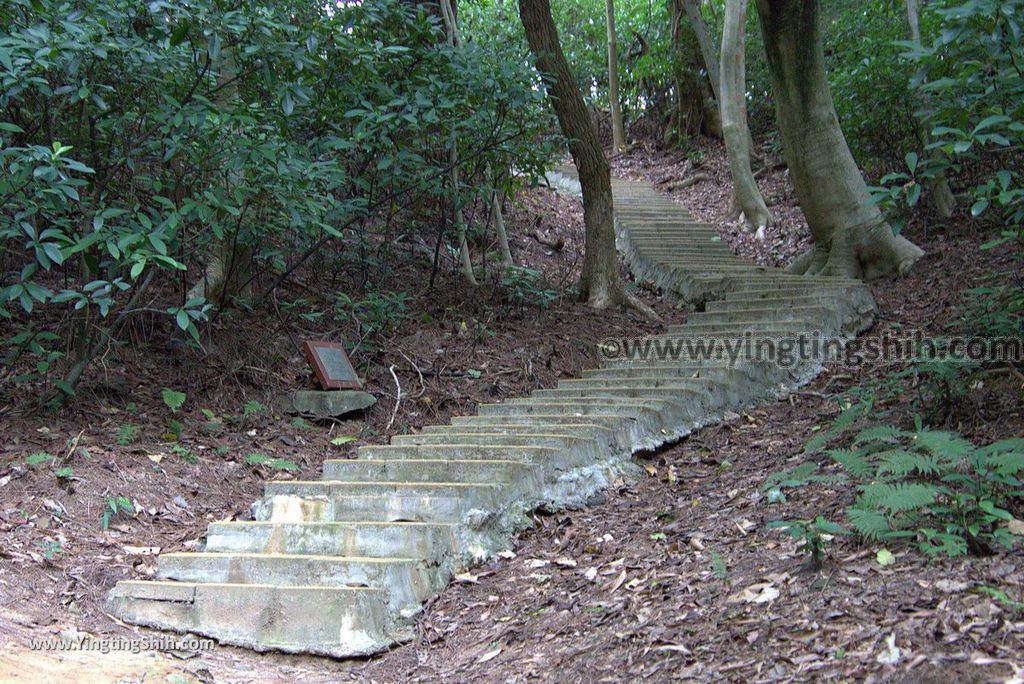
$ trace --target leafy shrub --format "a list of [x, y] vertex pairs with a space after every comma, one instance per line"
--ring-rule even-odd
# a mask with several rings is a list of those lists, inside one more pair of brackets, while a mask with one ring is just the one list
[[526, 267], [510, 266], [499, 282], [504, 301], [520, 307], [531, 305], [545, 310], [558, 300], [558, 292], [549, 286], [543, 273]]
[[[126, 0], [13, 0], [0, 5], [0, 315], [8, 323], [0, 347], [3, 368], [28, 360], [38, 363], [32, 372], [0, 377], [3, 382], [45, 382], [69, 395], [96, 355], [120, 340], [128, 319], [142, 311], [155, 312], [196, 340], [211, 304], [225, 304], [230, 293], [186, 294], [184, 270], [195, 283], [207, 262], [223, 261], [242, 294], [269, 271], [276, 285], [330, 242], [351, 237], [350, 227], [373, 230], [375, 219], [416, 205], [443, 211], [450, 196], [446, 150], [458, 139], [467, 181], [457, 194], [471, 197], [491, 191], [480, 170], [517, 168], [523, 176], [503, 175], [510, 191], [537, 174], [551, 151], [544, 135], [550, 122], [534, 72], [519, 58], [475, 43], [456, 50], [442, 42], [439, 19], [411, 3], [395, 0], [296, 7], [295, 3], [227, 4], [207, 0], [185, 3], [139, 3]], [[152, 305], [154, 293], [174, 293]]]
[[798, 488], [826, 477], [832, 482], [849, 482], [857, 488], [857, 498], [845, 511], [851, 527], [864, 538], [874, 541], [904, 540], [914, 542], [925, 554], [942, 553], [952, 556], [990, 553], [996, 544], [1012, 549], [1016, 543], [1006, 524], [1014, 520], [1013, 512], [1024, 502], [1024, 487], [1019, 476], [1024, 467], [1024, 439], [1001, 440], [986, 447], [977, 447], [957, 434], [924, 429], [919, 419], [913, 432], [881, 424], [861, 431], [843, 448], [825, 450], [838, 472], [821, 473], [819, 464], [809, 462], [785, 473], [773, 474], [766, 484], [776, 501], [784, 488]]
[[983, 176], [973, 189], [972, 215], [981, 216], [994, 206], [1000, 210], [1002, 220], [1016, 233], [1024, 222], [1024, 193], [1019, 156], [1007, 153], [1024, 143], [1024, 76], [1019, 65], [1024, 64], [1024, 36], [1020, 3], [1015, 0], [972, 0], [966, 3], [931, 8], [941, 23], [934, 40], [923, 45], [904, 43], [904, 56], [919, 69], [913, 82], [922, 100], [929, 104], [918, 114], [932, 134], [931, 148], [945, 167], [957, 170], [966, 164], [981, 170]]
[[372, 292], [361, 300], [354, 300], [346, 294], [338, 295], [335, 305], [335, 317], [341, 321], [353, 320], [358, 324], [361, 334], [365, 337], [385, 332], [393, 332], [401, 322], [410, 318], [409, 307], [411, 296], [404, 292]]
[[291, 471], [297, 471], [300, 469], [298, 465], [292, 461], [286, 459], [270, 457], [266, 455], [258, 453], [251, 453], [245, 457], [246, 463], [256, 466], [262, 466], [272, 470]]

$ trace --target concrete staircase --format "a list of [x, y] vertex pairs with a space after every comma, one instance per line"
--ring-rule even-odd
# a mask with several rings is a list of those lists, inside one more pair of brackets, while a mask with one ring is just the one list
[[[253, 505], [254, 521], [211, 524], [203, 552], [161, 554], [157, 581], [122, 581], [110, 592], [109, 611], [125, 621], [155, 628], [206, 635], [231, 645], [342, 657], [372, 654], [408, 637], [423, 601], [447, 586], [452, 576], [511, 544], [515, 533], [528, 525], [531, 510], [577, 507], [617, 478], [637, 473], [631, 455], [675, 440], [742, 407], [761, 402], [808, 381], [821, 369], [821, 356], [779, 364], [757, 342], [793, 343], [800, 334], [814, 333], [826, 338], [851, 338], [871, 324], [875, 305], [868, 289], [858, 281], [792, 276], [776, 269], [758, 267], [731, 253], [710, 225], [698, 223], [673, 200], [660, 196], [646, 182], [614, 182], [618, 245], [639, 280], [646, 280], [704, 309], [648, 341], [662, 346], [662, 355], [623, 350], [602, 367], [525, 398], [480, 406], [477, 415], [453, 418], [450, 425], [426, 427], [420, 434], [393, 436], [390, 445], [361, 447], [355, 460], [326, 460], [321, 480], [268, 482], [264, 498]], [[707, 358], [698, 345], [716, 344], [741, 351]], [[570, 170], [551, 177], [563, 189], [578, 189]]]

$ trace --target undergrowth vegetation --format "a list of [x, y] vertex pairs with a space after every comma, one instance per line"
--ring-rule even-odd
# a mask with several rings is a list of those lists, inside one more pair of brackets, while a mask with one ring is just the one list
[[[451, 215], [489, 204], [494, 192], [509, 194], [535, 178], [550, 154], [550, 121], [533, 70], [510, 47], [494, 42], [447, 45], [440, 19], [426, 8], [393, 0], [303, 7], [277, 2], [248, 7], [211, 1], [142, 4], [115, 0], [13, 0], [0, 6], [0, 314], [4, 326], [0, 341], [0, 384], [57, 389], [67, 397], [96, 357], [125, 343], [125, 331], [138, 316], [160, 317], [186, 335], [182, 343], [199, 344], [205, 321], [231, 316], [240, 307], [263, 305], [298, 273], [346, 290], [369, 289], [369, 297], [339, 301], [335, 314], [356, 319], [363, 333], [386, 329], [402, 312], [402, 300], [385, 286], [400, 250], [431, 253], [434, 273], [453, 238]], [[462, 180], [452, 186], [451, 146], [457, 147]], [[302, 312], [314, 316], [327, 307]]]

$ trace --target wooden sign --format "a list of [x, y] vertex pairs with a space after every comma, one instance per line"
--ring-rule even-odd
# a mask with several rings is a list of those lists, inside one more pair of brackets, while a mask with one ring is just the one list
[[304, 352], [307, 359], [312, 366], [321, 385], [326, 390], [349, 389], [361, 389], [362, 384], [347, 356], [344, 345], [336, 343], [309, 341], [304, 342]]

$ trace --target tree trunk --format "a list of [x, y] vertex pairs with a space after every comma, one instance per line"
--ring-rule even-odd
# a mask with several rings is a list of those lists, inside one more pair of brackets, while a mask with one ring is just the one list
[[506, 270], [514, 265], [514, 262], [510, 250], [502, 209], [502, 203], [501, 194], [498, 190], [494, 190], [491, 197], [492, 211], [496, 236], [498, 241], [502, 267]]
[[748, 0], [726, 0], [721, 55], [720, 109], [722, 121], [723, 135], [728, 155], [730, 170], [734, 185], [734, 195], [744, 215], [746, 226], [757, 231], [758, 239], [764, 239], [764, 229], [772, 218], [753, 176], [751, 166], [750, 136], [746, 115], [745, 84], [745, 32]]
[[[476, 286], [477, 282], [473, 272], [471, 257], [466, 237], [466, 230], [460, 190], [461, 183], [458, 156], [458, 140], [453, 134], [449, 154], [451, 170], [453, 213], [453, 221], [455, 225], [460, 255], [460, 273], [469, 284]], [[446, 31], [446, 39], [449, 46], [458, 47], [461, 43], [459, 35], [453, 0], [441, 0], [440, 6]]]
[[[187, 299], [203, 298], [210, 303], [222, 306], [233, 296], [245, 297], [251, 294], [250, 285], [254, 248], [243, 239], [243, 229], [240, 221], [233, 230], [227, 233], [209, 248], [202, 276], [195, 282], [186, 294]], [[237, 71], [232, 49], [226, 46], [221, 49], [217, 67], [217, 78], [218, 92], [214, 102], [218, 109], [226, 110], [236, 105], [239, 95], [236, 81]], [[226, 178], [229, 190], [244, 182], [237, 169], [229, 169]]]
[[[929, 189], [929, 200], [932, 207], [941, 218], [946, 219], [951, 217], [956, 206], [956, 201], [949, 184], [948, 179], [944, 173], [933, 180]], [[907, 0], [907, 6], [908, 22], [911, 39], [915, 42], [920, 43], [921, 35], [917, 0]], [[922, 126], [922, 136], [925, 150], [930, 142], [930, 136], [926, 126]], [[924, 103], [927, 107], [927, 99]]]
[[702, 15], [694, 0], [682, 0], [686, 13], [695, 32], [698, 43], [714, 96], [716, 101], [721, 102], [719, 88], [720, 78], [718, 70], [718, 62], [716, 52], [711, 41]]
[[652, 311], [627, 293], [619, 272], [614, 232], [609, 164], [602, 150], [588, 112], [562, 49], [548, 0], [518, 0], [519, 14], [538, 70], [544, 75], [548, 94], [579, 174], [583, 199], [585, 231], [585, 249], [583, 269], [579, 285], [580, 297], [597, 309], [617, 305], [629, 305], [654, 315]]
[[609, 93], [613, 140], [613, 150], [618, 153], [625, 148], [625, 135], [619, 95], [619, 78], [617, 48], [617, 40], [614, 11], [614, 0], [606, 0], [606, 13], [608, 48]]
[[878, 209], [870, 200], [864, 180], [852, 157], [840, 127], [827, 81], [820, 29], [818, 0], [756, 0], [785, 155], [799, 202], [815, 240], [815, 248], [795, 261], [789, 270], [802, 273], [857, 277], [869, 280], [906, 272], [924, 252], [902, 236], [895, 236]]

